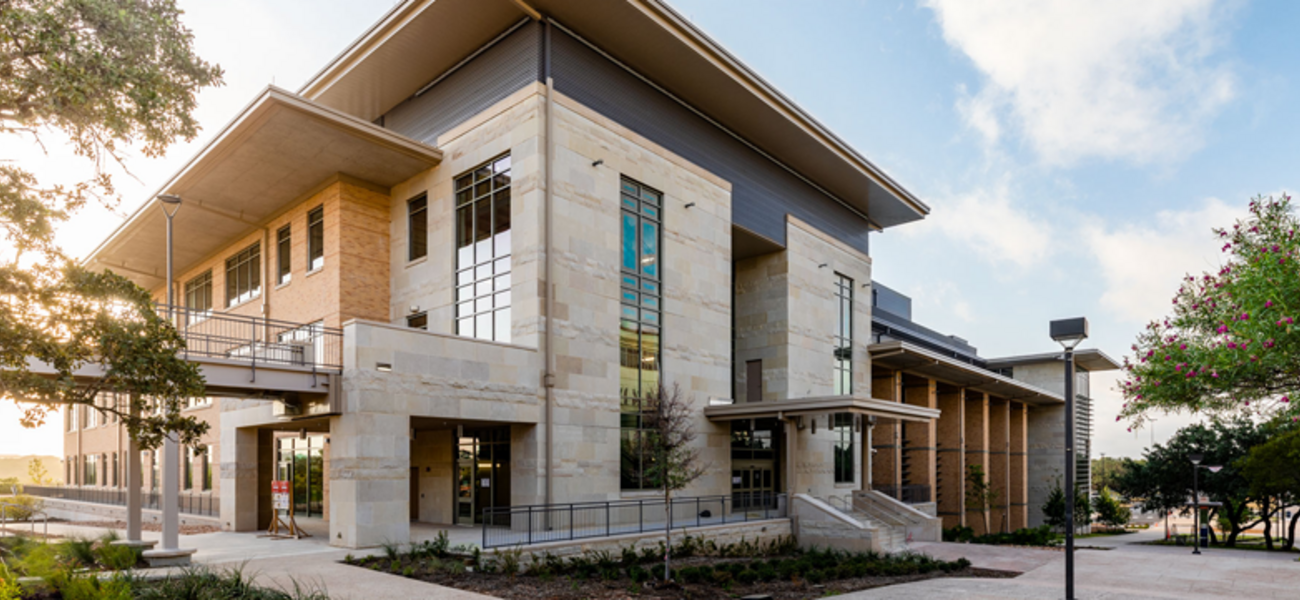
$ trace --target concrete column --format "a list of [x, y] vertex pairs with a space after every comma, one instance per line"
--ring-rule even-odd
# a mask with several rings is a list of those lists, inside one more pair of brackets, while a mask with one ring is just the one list
[[[989, 405], [987, 394], [968, 390], [965, 396], [965, 452], [966, 468], [977, 464], [988, 475]], [[966, 514], [966, 525], [973, 528], [977, 535], [987, 533], [984, 529], [984, 513], [972, 510], [965, 506], [965, 500], [963, 496], [963, 508]], [[961, 477], [965, 478], [967, 472], [963, 472]]]
[[254, 428], [239, 428], [229, 427], [222, 430], [222, 442], [218, 449], [220, 464], [219, 475], [222, 482], [219, 489], [221, 522], [224, 530], [233, 531], [256, 531], [261, 528], [259, 516], [259, 478], [260, 446], [259, 431]]
[[1005, 399], [996, 398], [990, 400], [989, 413], [989, 454], [987, 474], [991, 488], [997, 492], [997, 498], [990, 512], [990, 523], [995, 531], [1011, 531], [1008, 508], [1010, 476], [1009, 454], [1010, 446], [1009, 435], [1011, 402]]
[[936, 479], [937, 515], [942, 517], [945, 529], [966, 525], [964, 507], [965, 481], [965, 445], [964, 441], [965, 421], [965, 389], [945, 386], [938, 391], [937, 400], [941, 415], [937, 423], [937, 443], [936, 448], [937, 462]]
[[331, 417], [330, 512], [330, 545], [353, 548], [372, 547], [387, 543], [410, 543], [409, 493], [410, 479], [410, 418], [405, 414], [347, 413]]
[[[872, 475], [875, 485], [884, 485], [897, 486], [902, 484], [900, 443], [901, 433], [900, 423], [897, 419], [880, 418], [872, 437], [874, 454], [872, 458]], [[877, 399], [898, 402], [902, 400], [902, 372], [882, 370], [873, 373], [872, 386], [872, 397]]]
[[1010, 409], [1009, 445], [1009, 478], [1010, 530], [1015, 530], [1028, 527], [1028, 513], [1027, 509], [1028, 493], [1027, 448], [1027, 407], [1024, 403], [1012, 402]]
[[1063, 484], [1065, 429], [1064, 422], [1065, 412], [1063, 403], [1051, 405], [1035, 405], [1026, 409], [1027, 435], [1028, 527], [1043, 525], [1046, 521], [1041, 509], [1051, 491]]
[[[902, 483], [906, 485], [924, 486], [926, 491], [916, 500], [920, 502], [934, 502], [937, 464], [936, 459], [936, 423], [933, 419], [925, 422], [904, 421], [903, 474]], [[903, 396], [905, 404], [934, 409], [938, 407], [936, 381], [927, 378], [911, 376], [905, 376], [903, 383]]]

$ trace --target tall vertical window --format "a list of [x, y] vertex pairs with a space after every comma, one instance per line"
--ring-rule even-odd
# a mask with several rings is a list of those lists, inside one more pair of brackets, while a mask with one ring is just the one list
[[831, 434], [834, 445], [834, 483], [854, 483], [854, 472], [855, 459], [854, 452], [854, 415], [850, 413], [836, 413], [831, 415]]
[[207, 445], [203, 456], [202, 471], [202, 490], [207, 491], [212, 490], [212, 465], [214, 449], [211, 445]]
[[186, 309], [188, 324], [193, 324], [204, 320], [211, 314], [213, 306], [212, 293], [212, 272], [210, 269], [187, 281], [184, 286], [184, 300]]
[[260, 251], [260, 243], [255, 243], [226, 260], [226, 302], [228, 307], [244, 302], [258, 296], [261, 292]]
[[292, 262], [291, 255], [291, 225], [288, 224], [277, 231], [277, 284], [282, 285], [289, 282], [291, 279]]
[[457, 241], [456, 258], [456, 334], [463, 336], [505, 342], [511, 341], [511, 159], [507, 154], [455, 178], [455, 189]]
[[112, 466], [111, 464], [112, 472], [112, 487], [120, 487], [119, 478], [120, 471], [118, 455], [115, 451], [112, 455]]
[[834, 339], [833, 388], [833, 395], [844, 395], [852, 393], [853, 365], [853, 279], [836, 273], [835, 301], [837, 305], [838, 319]]
[[83, 477], [82, 484], [88, 486], [96, 485], [97, 465], [97, 455], [87, 455], [82, 458], [83, 466]]
[[192, 490], [193, 486], [193, 465], [195, 458], [195, 450], [191, 447], [186, 447], [185, 460], [183, 466], [183, 470], [181, 478], [182, 484], [184, 490]]
[[414, 260], [425, 257], [427, 253], [428, 223], [427, 198], [425, 194], [408, 201], [408, 260]]
[[620, 263], [621, 294], [619, 343], [620, 349], [621, 445], [621, 485], [623, 489], [644, 489], [649, 485], [641, 476], [645, 462], [643, 437], [647, 435], [643, 399], [656, 393], [660, 384], [661, 282], [660, 258], [662, 193], [625, 178], [621, 182], [620, 205], [621, 252]]
[[323, 267], [324, 261], [324, 213], [323, 206], [318, 206], [308, 212], [308, 241], [307, 268], [308, 272], [314, 271]]

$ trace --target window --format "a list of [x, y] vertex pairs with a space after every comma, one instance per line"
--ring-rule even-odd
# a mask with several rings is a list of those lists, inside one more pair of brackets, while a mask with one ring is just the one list
[[92, 486], [96, 485], [97, 455], [88, 455], [83, 457], [83, 480], [82, 484], [86, 486]]
[[836, 278], [835, 300], [837, 304], [838, 318], [837, 327], [834, 333], [833, 395], [846, 395], [852, 393], [853, 367], [853, 279], [837, 273]]
[[70, 456], [65, 458], [65, 485], [75, 485], [75, 481], [73, 480], [73, 476], [75, 468], [75, 458]]
[[426, 194], [408, 201], [408, 260], [414, 260], [425, 257], [427, 253], [428, 215]]
[[197, 323], [205, 319], [212, 313], [212, 271], [208, 270], [203, 273], [187, 281], [184, 286], [184, 297], [187, 319], [186, 325]]
[[511, 335], [511, 158], [507, 155], [491, 161], [455, 179], [457, 247], [456, 252], [456, 335], [509, 343]]
[[282, 285], [290, 282], [291, 278], [291, 225], [286, 225], [277, 231], [277, 284]]
[[161, 461], [161, 449], [151, 453], [151, 471], [150, 490], [158, 490], [160, 487], [160, 471]]
[[407, 317], [407, 326], [410, 328], [422, 330], [427, 330], [428, 320], [428, 316], [426, 312], [422, 312]]
[[323, 206], [319, 206], [308, 212], [308, 244], [307, 271], [311, 272], [322, 268], [324, 263], [324, 215]]
[[620, 262], [621, 296], [620, 336], [621, 458], [621, 484], [623, 489], [644, 489], [650, 484], [642, 478], [646, 458], [642, 453], [645, 418], [644, 398], [655, 394], [658, 390], [660, 379], [661, 287], [660, 252], [662, 194], [629, 179], [623, 179], [620, 192], [621, 215], [621, 258]]
[[193, 490], [193, 465], [195, 458], [195, 452], [193, 447], [186, 447], [185, 459], [183, 466], [183, 470], [181, 478], [183, 490]]
[[854, 452], [854, 415], [850, 413], [836, 413], [831, 416], [831, 435], [834, 442], [834, 483], [853, 483], [855, 479], [854, 472], [855, 457]]
[[255, 243], [226, 260], [226, 306], [230, 307], [249, 300], [259, 295], [261, 291], [260, 254], [260, 243]]
[[112, 487], [120, 487], [119, 478], [120, 469], [118, 455], [115, 451], [112, 455], [111, 475], [112, 479]]
[[211, 445], [206, 445], [204, 453], [202, 467], [202, 476], [203, 480], [202, 487], [203, 491], [208, 491], [212, 490], [212, 463], [214, 450]]

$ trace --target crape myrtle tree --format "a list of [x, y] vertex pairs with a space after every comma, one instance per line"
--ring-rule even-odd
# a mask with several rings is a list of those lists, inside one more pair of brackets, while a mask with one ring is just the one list
[[1141, 426], [1152, 411], [1247, 415], [1300, 421], [1300, 407], [1291, 399], [1300, 397], [1300, 291], [1300, 224], [1292, 209], [1290, 196], [1279, 199], [1257, 198], [1249, 203], [1249, 216], [1228, 228], [1213, 230], [1220, 239], [1226, 260], [1219, 271], [1187, 276], [1172, 301], [1170, 315], [1149, 324], [1132, 347], [1134, 355], [1125, 359], [1126, 375], [1120, 386], [1126, 402], [1116, 421], [1127, 419], [1132, 427]]
[[671, 573], [670, 569], [672, 517], [672, 497], [674, 493], [686, 488], [706, 472], [707, 466], [702, 462], [694, 425], [697, 414], [691, 401], [677, 384], [668, 387], [661, 382], [658, 387], [644, 394], [640, 402], [644, 431], [642, 435], [624, 440], [623, 456], [641, 456], [647, 459], [638, 463], [624, 463], [625, 467], [637, 471], [636, 475], [651, 487], [662, 492], [666, 511], [664, 581], [668, 581]]
[[[123, 155], [129, 149], [156, 158], [176, 139], [193, 140], [199, 129], [192, 115], [199, 89], [221, 83], [221, 70], [195, 56], [191, 32], [181, 24], [174, 0], [0, 0], [0, 134], [28, 144], [29, 151], [0, 161], [0, 351], [0, 399], [24, 402], [23, 426], [36, 426], [65, 406], [93, 406], [100, 392], [119, 392], [127, 401], [94, 408], [118, 414], [144, 447], [158, 446], [165, 431], [176, 431], [182, 443], [193, 445], [207, 426], [179, 413], [183, 401], [204, 395], [204, 383], [197, 368], [176, 356], [184, 341], [156, 310], [148, 292], [112, 272], [93, 272], [68, 259], [54, 242], [55, 227], [92, 201], [114, 209], [119, 202], [109, 168], [124, 168]], [[82, 182], [44, 183], [22, 165], [24, 160], [45, 151], [46, 143], [68, 144], [91, 168]], [[103, 371], [103, 378], [77, 378], [77, 371], [93, 366]]]

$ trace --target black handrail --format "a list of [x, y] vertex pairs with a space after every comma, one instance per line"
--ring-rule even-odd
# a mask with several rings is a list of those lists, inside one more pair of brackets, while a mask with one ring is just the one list
[[316, 370], [342, 371], [343, 333], [341, 329], [324, 326], [318, 323], [300, 323], [270, 319], [257, 316], [197, 310], [185, 307], [159, 304], [156, 310], [165, 317], [171, 311], [173, 322], [186, 345], [185, 356], [220, 358], [248, 362], [255, 369], [260, 365], [286, 365], [306, 367]]
[[[482, 548], [489, 548], [581, 539], [662, 530], [667, 526], [669, 514], [662, 497], [631, 500], [600, 501], [484, 508], [481, 513], [483, 531]], [[787, 515], [785, 493], [764, 492], [739, 492], [728, 495], [698, 496], [673, 498], [670, 506], [672, 527], [703, 526], [783, 518]]]
[[[21, 492], [38, 497], [111, 505], [126, 506], [126, 488], [98, 487], [69, 487], [24, 485]], [[180, 512], [189, 514], [207, 516], [220, 516], [220, 499], [215, 491], [192, 492], [180, 493]], [[149, 509], [161, 509], [160, 492], [156, 490], [141, 490], [142, 507]]]

